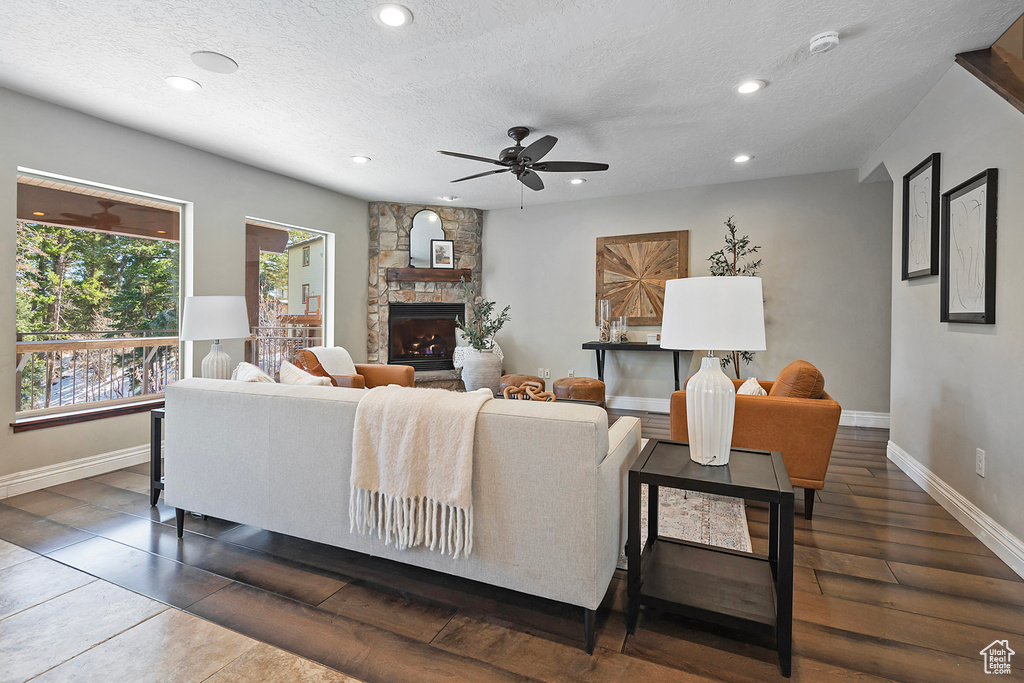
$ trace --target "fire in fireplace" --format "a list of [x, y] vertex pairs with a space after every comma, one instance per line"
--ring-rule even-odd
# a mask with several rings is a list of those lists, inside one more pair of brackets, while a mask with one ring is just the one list
[[389, 303], [389, 346], [388, 363], [410, 365], [417, 370], [445, 370], [454, 368], [452, 358], [456, 343], [456, 320], [464, 320], [465, 310], [464, 304], [428, 303]]

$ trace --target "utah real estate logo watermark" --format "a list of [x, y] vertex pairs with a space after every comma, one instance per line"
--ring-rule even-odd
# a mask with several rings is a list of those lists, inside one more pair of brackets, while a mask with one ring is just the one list
[[1008, 640], [996, 640], [980, 651], [984, 659], [984, 670], [985, 674], [1005, 674], [1007, 675], [1011, 673], [1011, 664], [1010, 659], [1015, 653], [1009, 646]]

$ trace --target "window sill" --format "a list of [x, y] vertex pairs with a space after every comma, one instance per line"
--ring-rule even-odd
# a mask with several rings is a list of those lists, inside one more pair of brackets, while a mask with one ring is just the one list
[[163, 407], [165, 399], [161, 398], [113, 406], [107, 406], [29, 417], [16, 418], [10, 425], [16, 433], [80, 423], [103, 419], [147, 412], [153, 409]]

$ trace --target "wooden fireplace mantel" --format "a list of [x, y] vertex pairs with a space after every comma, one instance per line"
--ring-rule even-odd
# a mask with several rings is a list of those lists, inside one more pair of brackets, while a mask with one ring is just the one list
[[472, 278], [472, 269], [420, 268], [387, 268], [386, 273], [386, 280], [391, 282], [459, 282], [462, 277], [469, 283]]

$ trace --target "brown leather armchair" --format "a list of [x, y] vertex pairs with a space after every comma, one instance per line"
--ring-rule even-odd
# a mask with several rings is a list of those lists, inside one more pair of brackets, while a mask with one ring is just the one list
[[330, 378], [334, 386], [353, 388], [370, 388], [392, 384], [410, 387], [414, 386], [414, 367], [405, 365], [361, 364], [354, 364], [358, 374], [350, 375], [331, 375], [325, 370], [311, 351], [306, 349], [296, 352], [292, 362], [314, 376]]
[[[812, 515], [815, 490], [822, 489], [841, 415], [841, 406], [824, 391], [819, 399], [737, 395], [732, 443], [733, 447], [778, 451], [782, 454], [792, 485], [804, 488], [805, 499], [804, 516], [809, 520]], [[687, 441], [686, 391], [676, 391], [671, 395], [670, 412], [670, 439], [680, 441]], [[770, 381], [758, 381], [765, 390], [770, 392], [774, 383]], [[743, 382], [739, 380], [732, 380], [737, 390]]]

